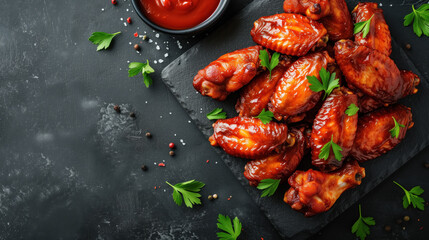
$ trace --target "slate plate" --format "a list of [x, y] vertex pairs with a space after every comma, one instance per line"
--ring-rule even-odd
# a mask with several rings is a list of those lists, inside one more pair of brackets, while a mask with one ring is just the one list
[[[366, 169], [366, 177], [363, 181], [361, 186], [345, 192], [336, 203], [328, 212], [306, 219], [302, 214], [295, 211], [282, 201], [283, 195], [288, 186], [282, 186], [273, 197], [260, 199], [260, 191], [248, 185], [248, 181], [243, 176], [245, 161], [225, 154], [221, 149], [216, 149], [231, 170], [243, 185], [251, 196], [258, 204], [279, 232], [284, 238], [303, 239], [315, 233], [357, 201], [380, 183], [429, 144], [429, 129], [425, 126], [429, 115], [426, 104], [429, 100], [429, 88], [427, 79], [422, 78], [418, 94], [402, 100], [401, 103], [412, 108], [415, 127], [408, 131], [406, 138], [401, 144], [391, 151], [375, 160], [362, 164]], [[258, 0], [251, 3], [237, 15], [170, 64], [163, 70], [162, 75], [163, 80], [202, 132], [208, 138], [212, 133], [212, 122], [206, 118], [206, 114], [217, 107], [223, 108], [227, 113], [229, 118], [237, 115], [234, 109], [237, 94], [230, 95], [225, 102], [214, 101], [210, 98], [201, 96], [192, 86], [192, 80], [198, 70], [203, 68], [222, 54], [253, 45], [249, 32], [257, 18], [282, 12], [282, 0]], [[422, 77], [411, 61], [393, 39], [393, 52], [391, 56], [395, 61], [399, 68], [411, 70]], [[358, 1], [347, 1], [350, 11], [356, 5]], [[385, 6], [390, 2], [381, 1]], [[302, 161], [309, 161], [307, 158]]]

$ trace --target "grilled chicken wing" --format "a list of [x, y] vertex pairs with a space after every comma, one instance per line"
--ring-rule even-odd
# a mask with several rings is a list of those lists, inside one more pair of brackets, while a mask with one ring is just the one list
[[371, 97], [388, 104], [393, 103], [403, 97], [417, 92], [416, 86], [419, 84], [420, 80], [416, 75], [406, 74], [400, 72], [394, 62], [386, 55], [376, 50], [371, 49], [365, 46], [361, 46], [349, 40], [340, 40], [335, 45], [335, 58], [348, 83], [362, 92]]
[[323, 17], [328, 15], [330, 12], [330, 7], [329, 0], [285, 0], [283, 6], [284, 11], [287, 13], [296, 13], [303, 14], [310, 18], [314, 20], [318, 20]]
[[306, 55], [306, 56], [300, 58], [291, 65], [277, 84], [274, 94], [272, 95], [269, 105], [269, 110], [273, 112], [277, 120], [279, 120], [303, 113], [314, 107], [318, 101], [322, 93], [320, 92], [313, 92], [309, 87], [307, 76], [312, 75], [319, 78], [319, 72], [323, 66], [326, 69], [328, 65], [335, 61], [330, 57], [326, 51]]
[[306, 217], [312, 216], [329, 210], [344, 191], [361, 184], [361, 180], [365, 177], [365, 169], [359, 166], [356, 161], [346, 163], [341, 169], [334, 172], [326, 173], [321, 172], [311, 169], [305, 172], [301, 171], [297, 171], [290, 177], [288, 181], [291, 188], [285, 193], [284, 202], [290, 205], [293, 209], [304, 213]]
[[236, 91], [248, 83], [257, 73], [260, 65], [259, 52], [262, 48], [261, 46], [254, 46], [235, 51], [224, 55], [219, 58], [200, 71], [198, 73], [194, 78], [193, 83], [194, 88], [203, 95], [219, 100], [224, 100], [232, 92]]
[[[354, 104], [357, 105], [357, 96], [347, 89], [343, 88], [344, 89], [335, 89], [325, 101], [315, 118], [311, 136], [312, 164], [323, 171], [330, 171], [335, 170], [341, 167], [345, 158], [351, 150], [356, 133], [358, 119], [358, 115], [348, 116], [345, 112], [350, 104]], [[341, 154], [343, 155], [341, 161], [338, 161], [331, 150], [328, 159], [324, 160], [319, 158], [320, 151], [324, 145], [331, 141], [331, 139], [342, 148]]]
[[320, 23], [298, 14], [291, 14], [284, 13], [260, 18], [254, 22], [254, 26], [250, 33], [254, 42], [272, 50], [289, 55], [298, 56], [302, 56], [316, 47], [325, 46], [327, 39], [327, 32], [324, 26]]
[[271, 122], [267, 124], [263, 124], [261, 120], [254, 118], [238, 117], [222, 120], [218, 120], [213, 124], [214, 134], [208, 139], [213, 147], [219, 145], [227, 153], [233, 156], [249, 159], [259, 159], [267, 156], [275, 150], [278, 150], [278, 147], [288, 140], [288, 129], [286, 124]]
[[384, 103], [378, 100], [363, 94], [362, 96], [358, 98], [358, 102], [359, 112], [364, 113], [370, 112], [375, 110], [384, 106], [386, 106], [389, 104], [384, 104]]
[[247, 85], [241, 90], [240, 95], [237, 101], [235, 108], [239, 115], [240, 116], [245, 116], [250, 117], [259, 115], [262, 110], [266, 108], [269, 101], [271, 97], [278, 82], [283, 75], [287, 68], [292, 62], [288, 59], [281, 61], [279, 65], [272, 70], [271, 78], [268, 71], [263, 72], [257, 76]]
[[363, 39], [363, 33], [361, 32], [355, 35], [355, 41], [357, 44], [366, 46], [372, 49], [375, 49], [388, 56], [391, 54], [391, 35], [387, 24], [384, 18], [383, 14], [383, 10], [379, 8], [377, 3], [365, 2], [367, 3], [359, 3], [352, 12], [352, 15], [355, 23], [366, 21], [371, 18], [370, 25], [370, 29], [368, 35]]
[[261, 180], [266, 179], [280, 179], [284, 180], [292, 174], [295, 170], [299, 164], [303, 156], [306, 145], [306, 140], [304, 134], [304, 128], [296, 129], [298, 128], [291, 128], [289, 134], [290, 139], [285, 143], [283, 145], [280, 152], [261, 159], [251, 161], [247, 163], [245, 167], [244, 176], [249, 180], [249, 184], [256, 186]]
[[[350, 154], [353, 158], [361, 162], [373, 159], [383, 154], [392, 149], [404, 138], [407, 131], [410, 128], [415, 124], [412, 121], [412, 114], [410, 108], [404, 106], [399, 104], [396, 104], [367, 114], [359, 118], [358, 124], [358, 128], [354, 144]], [[403, 125], [406, 127], [400, 127], [398, 138], [392, 137], [390, 131], [395, 125], [392, 117], [394, 117], [398, 123]]]
[[353, 25], [351, 16], [346, 3], [344, 0], [330, 0], [330, 14], [320, 20], [323, 24], [327, 30], [330, 40], [335, 41], [343, 39], [349, 39], [353, 37], [353, 31], [354, 25]]

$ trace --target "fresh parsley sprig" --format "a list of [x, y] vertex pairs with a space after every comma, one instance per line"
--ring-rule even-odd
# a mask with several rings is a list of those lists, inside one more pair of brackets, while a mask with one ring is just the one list
[[[201, 204], [200, 197], [202, 196], [198, 193], [205, 185], [205, 184], [201, 182], [193, 180], [189, 180], [191, 181], [181, 182], [183, 183], [178, 183], [174, 185], [171, 184], [167, 181], [165, 182], [169, 185], [174, 189], [172, 194], [174, 202], [179, 206], [181, 206], [184, 200], [186, 206], [190, 208], [192, 208], [194, 204]], [[182, 201], [182, 197], [183, 195], [183, 199]]]
[[259, 115], [254, 118], [257, 118], [261, 120], [263, 124], [268, 124], [272, 119], [273, 117], [274, 119], [274, 114], [270, 111], [265, 111], [265, 109], [263, 109]]
[[156, 71], [149, 65], [149, 62], [148, 59], [146, 63], [136, 62], [131, 62], [128, 67], [129, 67], [128, 73], [130, 74], [127, 76], [132, 77], [137, 75], [140, 73], [142, 73], [145, 86], [148, 88], [153, 84], [153, 81], [152, 78], [148, 75]]
[[237, 217], [233, 218], [232, 224], [230, 217], [225, 215], [219, 214], [218, 217], [217, 221], [218, 221], [217, 225], [218, 229], [224, 231], [222, 232], [218, 232], [216, 233], [219, 240], [235, 240], [239, 237], [240, 233], [241, 235], [242, 225]]
[[221, 111], [224, 109], [220, 108], [215, 108], [215, 109], [206, 115], [209, 120], [224, 119], [227, 117], [225, 112]]
[[340, 87], [339, 83], [339, 79], [335, 79], [336, 75], [335, 71], [332, 75], [331, 73], [324, 68], [322, 66], [322, 68], [319, 72], [320, 77], [322, 82], [320, 82], [318, 78], [315, 76], [308, 76], [306, 77], [310, 85], [311, 86], [309, 86], [312, 91], [317, 92], [324, 91], [325, 93], [323, 99], [325, 99], [335, 88]]
[[398, 123], [394, 117], [392, 117], [395, 125], [394, 126], [393, 128], [388, 131], [390, 132], [392, 137], [397, 138], [398, 138], [400, 132], [400, 128], [404, 128], [405, 126], [401, 124]]
[[407, 191], [405, 188], [395, 181], [393, 181], [396, 185], [400, 187], [405, 193], [405, 194], [403, 197], [403, 205], [404, 209], [408, 208], [408, 207], [411, 203], [413, 207], [416, 208], [417, 208], [423, 211], [424, 210], [424, 206], [425, 200], [421, 197], [420, 196], [424, 191], [420, 186], [416, 186], [411, 189], [412, 190]]
[[372, 19], [374, 15], [372, 15], [368, 20], [360, 22], [354, 24], [354, 34], [356, 34], [360, 32], [362, 32], [363, 35], [361, 36], [364, 38], [366, 37], [370, 30], [370, 26], [371, 20]]
[[277, 189], [279, 185], [281, 180], [279, 179], [265, 179], [261, 180], [256, 189], [263, 190], [260, 198], [273, 195]]
[[352, 116], [356, 114], [359, 110], [359, 106], [358, 108], [354, 103], [351, 103], [348, 107], [345, 112], [348, 116]]
[[333, 141], [333, 135], [331, 135], [331, 140], [323, 146], [319, 154], [319, 158], [322, 159], [326, 160], [329, 158], [331, 146], [335, 157], [335, 159], [340, 162], [343, 156], [341, 153], [342, 149], [340, 146]]
[[412, 12], [404, 17], [404, 26], [409, 26], [412, 22], [413, 24], [413, 30], [415, 34], [419, 37], [423, 34], [429, 37], [429, 3], [424, 3], [426, 4], [422, 4], [416, 11], [413, 4], [412, 6], [413, 12]]
[[261, 65], [269, 70], [269, 75], [271, 80], [271, 73], [274, 68], [279, 64], [279, 61], [280, 53], [276, 52], [271, 56], [271, 62], [269, 56], [269, 55], [267, 50], [260, 50], [259, 58], [261, 61]]
[[97, 51], [104, 49], [106, 49], [109, 47], [112, 40], [115, 36], [121, 33], [122, 32], [118, 32], [111, 34], [104, 32], [93, 32], [91, 36], [89, 37], [89, 41], [90, 41], [94, 44], [98, 45], [97, 47]]
[[353, 233], [362, 240], [364, 240], [370, 233], [369, 225], [370, 226], [374, 226], [376, 223], [373, 217], [362, 217], [361, 209], [361, 205], [359, 203], [359, 218], [353, 225], [351, 230], [352, 232]]

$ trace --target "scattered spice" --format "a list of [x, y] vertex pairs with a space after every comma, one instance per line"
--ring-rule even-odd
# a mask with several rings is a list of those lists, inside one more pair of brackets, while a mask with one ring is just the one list
[[167, 166], [163, 163], [159, 163], [158, 166], [160, 167], [164, 167]]
[[136, 114], [133, 112], [132, 112], [128, 115], [132, 118], [136, 118]]
[[404, 215], [403, 220], [406, 222], [410, 221], [410, 217], [409, 216], [405, 216]]
[[209, 163], [209, 160], [206, 160], [206, 163]]
[[429, 168], [429, 162], [425, 162], [424, 165], [425, 168]]
[[138, 33], [136, 31], [134, 34], [134, 37], [138, 37]]
[[148, 138], [151, 138], [152, 136], [150, 132], [146, 132], [145, 136]]
[[386, 232], [390, 232], [391, 230], [391, 226], [390, 225], [386, 225], [384, 228], [384, 229]]
[[130, 17], [129, 17], [126, 19], [127, 23], [131, 24], [132, 22]]
[[142, 171], [147, 171], [147, 169], [148, 169], [146, 165], [142, 165], [141, 167]]
[[406, 229], [405, 225], [404, 227], [402, 227], [403, 230], [407, 230]]
[[111, 0], [111, 3], [114, 5], [118, 4], [117, 3], [117, 1], [115, 0]]
[[211, 196], [210, 194], [208, 197], [209, 200], [212, 200], [213, 198], [212, 194]]
[[140, 47], [137, 43], [136, 45], [135, 43], [134, 48], [136, 51], [140, 51]]
[[405, 46], [406, 49], [409, 50], [411, 49], [411, 46], [408, 42]]
[[398, 224], [402, 224], [402, 219], [397, 219], [396, 222]]
[[174, 149], [175, 148], [175, 144], [172, 142], [170, 143], [169, 144], [169, 148]]
[[114, 109], [117, 113], [121, 113], [121, 109], [120, 109], [119, 105], [114, 105], [113, 109], [114, 107]]
[[213, 194], [212, 198], [213, 196], [213, 199], [217, 199], [218, 197], [218, 195], [217, 194]]
[[148, 39], [147, 35], [143, 35], [142, 37], [142, 41], [143, 39], [144, 41]]
[[175, 152], [174, 151], [170, 151], [169, 154], [170, 156], [174, 156], [175, 154]]
[[157, 188], [155, 185], [154, 187], [155, 191]]

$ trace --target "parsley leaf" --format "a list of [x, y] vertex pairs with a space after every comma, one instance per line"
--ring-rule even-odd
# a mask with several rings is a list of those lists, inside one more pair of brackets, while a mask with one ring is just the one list
[[408, 208], [409, 205], [412, 204], [414, 208], [417, 208], [423, 211], [424, 209], [424, 205], [425, 201], [422, 197], [418, 197], [425, 191], [419, 186], [414, 187], [409, 191], [408, 192], [405, 188], [395, 181], [392, 181], [401, 188], [405, 193], [405, 194], [403, 197], [403, 206], [405, 209]]
[[372, 15], [371, 18], [365, 21], [359, 22], [354, 24], [354, 34], [356, 34], [362, 31], [362, 37], [365, 38], [369, 32], [370, 28], [371, 19], [372, 19], [374, 15]]
[[375, 225], [375, 219], [374, 221], [373, 217], [362, 217], [361, 210], [361, 206], [359, 203], [359, 218], [353, 225], [351, 230], [352, 232], [353, 233], [362, 240], [363, 240], [370, 234], [370, 230], [368, 226], [368, 225], [373, 226]]
[[132, 77], [137, 75], [140, 73], [142, 73], [144, 81], [145, 86], [148, 88], [153, 84], [153, 81], [152, 78], [148, 75], [156, 71], [149, 65], [149, 63], [148, 59], [146, 63], [135, 62], [131, 62], [128, 67], [129, 67], [129, 70], [128, 71], [129, 75], [127, 76]]
[[429, 3], [424, 3], [426, 4], [422, 4], [416, 11], [413, 4], [412, 6], [413, 12], [412, 12], [404, 17], [404, 26], [409, 26], [413, 21], [413, 30], [418, 37], [419, 37], [423, 34], [429, 37]]
[[267, 124], [271, 121], [274, 116], [274, 114], [270, 111], [265, 111], [265, 109], [263, 109], [259, 115], [254, 118], [257, 118], [261, 120], [263, 124]]
[[220, 108], [215, 108], [215, 109], [206, 115], [209, 120], [224, 119], [226, 118], [226, 113], [221, 111], [224, 109]]
[[263, 190], [261, 196], [262, 197], [268, 196], [272, 196], [275, 192], [277, 189], [279, 185], [281, 180], [279, 179], [265, 179], [261, 180], [256, 189]]
[[225, 216], [219, 213], [218, 217], [217, 221], [218, 221], [217, 225], [218, 229], [224, 231], [222, 232], [218, 232], [216, 233], [219, 240], [236, 240], [241, 233], [242, 225], [237, 217], [235, 217], [231, 224], [231, 220], [229, 216]]
[[336, 160], [340, 162], [343, 156], [341, 153], [342, 149], [340, 146], [333, 142], [333, 135], [331, 135], [331, 140], [323, 146], [321, 150], [320, 149], [319, 158], [322, 159], [326, 160], [329, 158], [330, 152], [331, 146]]
[[401, 124], [398, 123], [394, 117], [392, 117], [394, 121], [394, 125], [395, 124], [393, 128], [388, 131], [390, 132], [392, 137], [397, 138], [398, 138], [400, 132], [400, 128], [404, 128], [405, 126]]
[[355, 104], [351, 103], [348, 107], [345, 112], [348, 116], [352, 116], [356, 114], [359, 110], [359, 106], [358, 108]]
[[335, 71], [332, 75], [331, 73], [324, 68], [322, 66], [322, 68], [319, 72], [320, 78], [322, 81], [321, 83], [318, 78], [314, 76], [308, 76], [306, 77], [310, 85], [310, 89], [315, 92], [325, 91], [325, 93], [323, 99], [325, 99], [335, 88], [340, 87], [339, 83], [339, 79], [335, 79], [336, 75]]
[[94, 44], [98, 45], [97, 50], [98, 51], [103, 49], [107, 49], [109, 47], [112, 40], [115, 36], [121, 33], [122, 32], [118, 32], [111, 34], [103, 32], [93, 32], [91, 36], [89, 37], [89, 41], [90, 41]]
[[[201, 182], [193, 180], [175, 184], [174, 186], [168, 182], [166, 181], [167, 184], [171, 186], [174, 190], [172, 195], [174, 201], [177, 205], [181, 206], [184, 200], [186, 206], [190, 208], [192, 208], [194, 204], [201, 204], [200, 197], [202, 196], [198, 193], [201, 189], [201, 188], [205, 186], [205, 184]], [[183, 199], [182, 201], [182, 197], [183, 195]]]
[[260, 50], [259, 58], [261, 61], [261, 65], [269, 70], [270, 80], [271, 78], [271, 73], [274, 68], [279, 64], [279, 61], [280, 53], [276, 52], [273, 54], [270, 61], [269, 55], [267, 50]]

